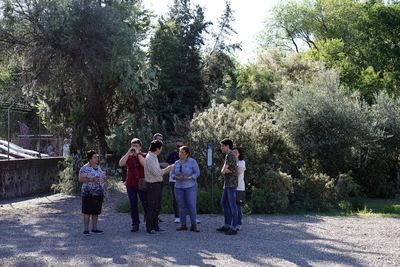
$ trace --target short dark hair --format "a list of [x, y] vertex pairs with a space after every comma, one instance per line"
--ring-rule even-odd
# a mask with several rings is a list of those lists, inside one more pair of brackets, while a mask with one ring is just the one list
[[93, 155], [97, 154], [97, 152], [93, 150], [89, 150], [88, 152], [87, 150], [86, 157], [87, 155], [87, 160], [91, 160], [93, 156]]
[[190, 148], [187, 146], [183, 146], [178, 149], [185, 151], [186, 154], [189, 155], [190, 155]]
[[225, 146], [229, 146], [230, 149], [234, 148], [233, 147], [233, 141], [230, 139], [226, 138], [224, 139], [219, 143]]
[[142, 146], [142, 144], [141, 140], [137, 138], [133, 138], [131, 141], [131, 144], [140, 144], [138, 145]]
[[238, 159], [240, 160], [244, 160], [244, 156], [242, 151], [240, 147], [235, 147], [231, 150], [237, 150], [239, 152], [239, 156]]
[[150, 145], [149, 151], [154, 152], [158, 149], [160, 149], [162, 147], [163, 143], [162, 141], [158, 140], [153, 140]]
[[163, 135], [160, 133], [155, 133], [153, 136], [153, 140], [156, 140], [157, 137], [161, 137], [163, 140]]

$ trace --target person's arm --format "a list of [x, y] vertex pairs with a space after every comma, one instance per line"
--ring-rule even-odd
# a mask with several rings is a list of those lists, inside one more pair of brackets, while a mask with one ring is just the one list
[[192, 175], [187, 178], [190, 179], [196, 180], [200, 175], [200, 170], [198, 164], [196, 160], [193, 160], [192, 163], [192, 169], [193, 173]]
[[88, 177], [88, 174], [83, 172], [80, 172], [79, 175], [79, 182], [86, 183], [93, 182], [91, 183], [96, 182], [100, 181], [99, 180], [98, 178], [94, 177]]
[[245, 169], [245, 167], [241, 166], [239, 167], [237, 167], [237, 173], [238, 175], [242, 175], [244, 173]]
[[166, 174], [170, 172], [172, 167], [172, 165], [168, 165], [166, 168], [162, 169], [164, 175], [165, 174]]
[[138, 157], [139, 161], [142, 167], [144, 167], [144, 165], [145, 157], [141, 154], [139, 152]]
[[170, 165], [174, 167], [171, 167], [170, 175], [170, 179], [172, 180], [176, 180], [175, 169], [174, 165]]
[[133, 148], [130, 148], [126, 154], [121, 158], [119, 162], [119, 166], [122, 167], [126, 166], [127, 161], [130, 155], [133, 155], [133, 151], [132, 153], [131, 150]]
[[170, 165], [166, 162], [163, 162], [158, 164], [163, 168], [165, 168], [169, 166]]
[[229, 164], [225, 163], [223, 166], [222, 170], [221, 168], [221, 173], [224, 175], [231, 172], [229, 169]]

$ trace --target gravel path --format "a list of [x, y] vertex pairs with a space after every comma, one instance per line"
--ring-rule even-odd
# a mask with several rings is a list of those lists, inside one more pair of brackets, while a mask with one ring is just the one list
[[0, 201], [0, 266], [97, 266], [101, 265], [150, 266], [190, 265], [197, 266], [400, 266], [400, 218], [374, 217], [277, 216], [249, 216], [244, 218], [244, 229], [236, 236], [226, 236], [215, 231], [222, 221], [222, 216], [200, 215], [201, 223], [199, 227], [202, 233], [176, 232], [172, 214], [161, 215], [165, 222], [160, 225], [166, 232], [155, 236], [146, 234], [142, 225], [139, 233], [129, 232], [130, 222], [128, 215], [115, 212], [116, 203], [127, 196], [116, 192], [111, 197], [112, 201], [106, 202], [98, 227], [105, 231], [104, 235], [82, 236], [82, 230], [80, 208], [80, 198], [61, 195], [61, 194], [9, 203]]

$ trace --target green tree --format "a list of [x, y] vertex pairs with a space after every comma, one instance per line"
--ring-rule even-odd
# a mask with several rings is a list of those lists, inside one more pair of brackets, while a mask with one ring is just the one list
[[304, 0], [299, 2], [288, 1], [276, 7], [273, 20], [267, 26], [266, 33], [261, 39], [264, 46], [270, 46], [276, 43], [294, 47], [298, 53], [307, 49], [306, 56], [326, 62], [328, 67], [339, 69], [341, 76], [341, 82], [349, 89], [370, 103], [374, 102], [374, 95], [383, 90], [392, 95], [400, 95], [400, 89], [399, 80], [395, 78], [399, 75], [400, 67], [400, 15], [400, 3], [396, 1], [392, 2], [378, 1], [334, 0], [320, 0], [314, 1]]
[[202, 60], [200, 50], [204, 43], [203, 33], [205, 33], [210, 22], [205, 21], [203, 9], [199, 6], [192, 6], [189, 0], [175, 0], [174, 4], [170, 9], [166, 18], [162, 17], [159, 21], [154, 37], [150, 40], [150, 63], [159, 70], [157, 74], [158, 82], [158, 86], [156, 90], [152, 91], [152, 102], [151, 107], [155, 116], [162, 125], [170, 132], [173, 128], [174, 120], [191, 117], [197, 108], [201, 109], [208, 105], [210, 98], [205, 87], [201, 72]]
[[128, 111], [134, 111], [142, 108], [143, 95], [148, 86], [145, 63], [145, 55], [140, 44], [145, 39], [150, 18], [138, 1], [97, 1], [93, 0], [83, 1], [54, 1], [6, 0], [1, 8], [2, 12], [0, 34], [0, 45], [3, 51], [10, 51], [22, 57], [23, 69], [23, 82], [24, 93], [36, 99], [43, 118], [49, 127], [72, 128], [73, 138], [72, 146], [76, 149], [83, 149], [85, 138], [95, 140], [103, 154], [107, 151], [106, 136], [114, 125], [118, 124], [120, 115]]

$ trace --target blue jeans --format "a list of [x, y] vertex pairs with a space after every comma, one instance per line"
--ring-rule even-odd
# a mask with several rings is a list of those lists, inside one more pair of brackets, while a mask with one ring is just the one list
[[238, 209], [236, 201], [236, 188], [230, 187], [225, 187], [223, 193], [221, 200], [221, 204], [223, 208], [224, 212], [224, 216], [225, 224], [226, 227], [229, 226], [235, 229], [237, 228], [238, 222]]
[[192, 224], [196, 224], [196, 211], [197, 189], [197, 185], [187, 188], [176, 188], [175, 186], [175, 194], [177, 201], [179, 210], [180, 220], [181, 224], [186, 224], [186, 216], [187, 212], [189, 212], [191, 223]]
[[139, 217], [138, 200], [138, 195], [141, 201], [145, 216], [146, 216], [147, 207], [147, 203], [146, 192], [140, 190], [136, 187], [131, 186], [127, 187], [127, 191], [130, 204], [131, 215], [132, 221], [132, 225], [139, 225], [140, 223]]
[[238, 211], [238, 225], [242, 225], [242, 210], [240, 205], [237, 205]]

